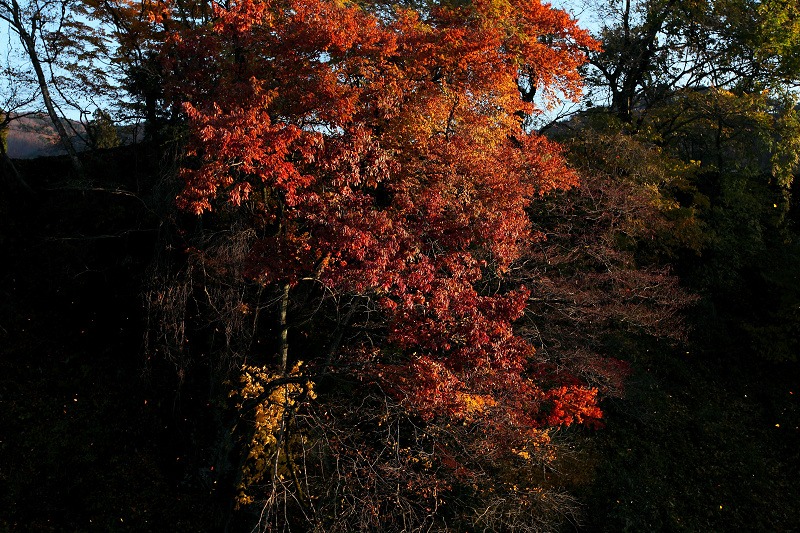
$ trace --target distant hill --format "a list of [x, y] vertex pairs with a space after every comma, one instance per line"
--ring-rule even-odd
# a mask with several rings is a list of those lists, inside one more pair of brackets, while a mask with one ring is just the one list
[[[67, 153], [60, 143], [57, 133], [48, 116], [43, 114], [37, 114], [15, 119], [10, 122], [8, 136], [8, 156], [13, 159], [31, 159], [39, 157], [63, 155]], [[124, 144], [130, 144], [134, 139], [136, 128], [132, 126], [123, 126], [118, 128], [120, 138]], [[83, 151], [88, 148], [85, 142], [78, 136], [73, 136], [72, 140], [77, 151]], [[77, 121], [69, 121], [72, 127], [83, 135], [85, 131], [84, 125]], [[70, 127], [66, 129], [71, 132]]]
[[[59, 139], [54, 127], [47, 116], [38, 114], [14, 119], [10, 122], [8, 136], [8, 156], [15, 159], [29, 159], [44, 156], [53, 156], [67, 153], [60, 145]], [[72, 139], [79, 151], [86, 148], [84, 143], [78, 138]], [[83, 131], [83, 126], [77, 122], [73, 122], [73, 126], [79, 131]]]

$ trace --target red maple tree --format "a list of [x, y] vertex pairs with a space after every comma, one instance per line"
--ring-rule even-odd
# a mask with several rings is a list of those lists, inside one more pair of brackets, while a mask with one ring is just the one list
[[[316, 376], [329, 372], [351, 373], [366, 390], [380, 390], [405, 416], [442, 431], [456, 423], [472, 428], [469, 446], [443, 436], [429, 452], [457, 483], [475, 482], [481, 461], [465, 459], [464, 449], [498, 460], [544, 461], [549, 427], [599, 421], [597, 391], [570, 376], [541, 380], [532, 358], [533, 346], [515, 332], [512, 323], [523, 314], [529, 294], [508, 271], [534, 237], [526, 207], [550, 190], [572, 188], [577, 182], [555, 144], [523, 128], [524, 117], [537, 112], [531, 94], [576, 96], [581, 85], [577, 69], [585, 59], [581, 50], [598, 45], [563, 12], [533, 0], [503, 0], [392, 5], [321, 0], [239, 0], [225, 8], [215, 5], [211, 23], [171, 34], [164, 53], [170, 98], [188, 117], [189, 139], [179, 206], [199, 214], [218, 208], [244, 210], [259, 236], [249, 255], [248, 275], [281, 295], [278, 353], [260, 354], [260, 360], [274, 372], [249, 373], [246, 401], [267, 402], [277, 386], [300, 385], [284, 393], [298, 399], [278, 410], [261, 411], [289, 455], [290, 441], [278, 419], [309, 400]], [[306, 284], [323, 287], [325, 294], [358, 296], [368, 302], [367, 312], [347, 313], [349, 340], [340, 349], [338, 339], [325, 356], [289, 351], [290, 301]], [[416, 488], [429, 496], [445, 486], [419, 482]], [[260, 439], [262, 448], [276, 439]], [[284, 451], [272, 454], [276, 465]], [[438, 469], [433, 478], [447, 479]]]

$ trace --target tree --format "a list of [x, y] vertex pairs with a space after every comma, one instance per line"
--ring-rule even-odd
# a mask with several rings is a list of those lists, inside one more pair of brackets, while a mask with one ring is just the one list
[[[790, 271], [796, 234], [788, 217], [793, 202], [792, 192], [800, 155], [795, 91], [800, 75], [792, 52], [800, 41], [794, 24], [796, 7], [780, 1], [723, 0], [692, 2], [674, 1], [659, 2], [625, 2], [620, 10], [611, 9], [602, 30], [604, 50], [591, 56], [594, 89], [609, 96], [607, 112], [616, 116], [598, 128], [587, 115], [583, 124], [603, 137], [615, 139], [608, 149], [596, 150], [595, 165], [621, 160], [618, 151], [623, 136], [625, 146], [638, 146], [639, 153], [655, 154], [655, 158], [644, 157], [641, 163], [660, 159], [648, 185], [659, 193], [653, 198], [661, 211], [672, 220], [675, 231], [661, 232], [646, 246], [661, 264], [671, 263], [686, 285], [705, 295], [699, 330], [708, 335], [706, 344], [713, 352], [723, 345], [734, 351], [744, 347], [779, 359], [792, 358], [792, 341], [765, 340], [771, 333], [796, 328], [786, 303], [797, 300], [790, 289], [784, 298], [775, 297], [787, 278], [780, 270]], [[761, 306], [767, 294], [773, 304]], [[627, 173], [636, 167], [618, 165]], [[764, 317], [786, 317], [772, 322]], [[587, 137], [584, 131], [574, 137]]]
[[108, 112], [99, 109], [93, 114], [93, 118], [87, 125], [87, 133], [92, 147], [96, 149], [104, 149], [117, 147], [120, 143], [119, 135], [112, 119]]
[[606, 91], [610, 109], [627, 124], [635, 124], [647, 110], [670, 98], [674, 92], [683, 88], [713, 87], [752, 93], [765, 89], [776, 90], [796, 85], [798, 70], [795, 51], [800, 40], [795, 21], [796, 8], [793, 3], [779, 0], [763, 2], [748, 0], [706, 0], [696, 1], [674, 0], [627, 0], [620, 5], [595, 4], [594, 9], [602, 27], [596, 37], [603, 40], [603, 50], [590, 55], [589, 79], [601, 94]]
[[101, 28], [106, 39], [113, 44], [107, 50], [108, 62], [114, 72], [108, 72], [124, 89], [124, 98], [117, 98], [120, 111], [127, 120], [144, 121], [145, 138], [152, 140], [164, 133], [159, 131], [169, 119], [164, 98], [164, 83], [158, 49], [167, 31], [175, 31], [181, 28], [192, 28], [207, 22], [211, 11], [211, 2], [204, 1], [144, 2], [129, 0], [85, 0], [83, 4], [97, 27]]
[[797, 359], [791, 332], [797, 325], [790, 308], [799, 297], [795, 285], [786, 282], [797, 268], [797, 233], [789, 214], [794, 202], [792, 187], [800, 154], [800, 134], [794, 100], [776, 100], [767, 93], [739, 94], [730, 91], [710, 89], [706, 91], [688, 91], [660, 109], [653, 110], [651, 118], [655, 130], [660, 131], [665, 150], [696, 167], [685, 175], [682, 186], [672, 193], [682, 206], [695, 211], [703, 225], [703, 241], [700, 258], [684, 259], [678, 266], [688, 284], [706, 293], [705, 305], [707, 320], [703, 328], [711, 345], [724, 346], [731, 342], [730, 351], [744, 349], [770, 359]]
[[63, 26], [65, 19], [70, 12], [68, 2], [57, 3], [33, 1], [22, 5], [16, 0], [3, 0], [0, 4], [0, 19], [6, 22], [18, 38], [33, 70], [43, 104], [75, 171], [82, 175], [83, 169], [74, 146], [57, 110], [51, 92], [52, 84], [45, 70], [50, 57], [57, 55], [57, 50], [48, 49], [47, 46], [58, 41], [58, 34]]
[[9, 157], [7, 151], [8, 147], [7, 140], [10, 126], [13, 121], [25, 116], [29, 105], [36, 101], [39, 92], [31, 87], [29, 73], [19, 67], [12, 65], [11, 51], [8, 51], [2, 71], [0, 82], [0, 87], [3, 95], [0, 99], [0, 157], [3, 167], [3, 174], [8, 176], [26, 192], [32, 193], [32, 190]]
[[[510, 273], [532, 235], [527, 207], [546, 192], [573, 187], [577, 181], [555, 144], [523, 129], [523, 118], [537, 111], [525, 93], [578, 95], [580, 79], [576, 68], [585, 60], [578, 47], [594, 49], [597, 45], [564, 13], [531, 1], [382, 5], [303, 0], [276, 3], [246, 0], [215, 8], [210, 23], [172, 33], [165, 46], [167, 94], [187, 115], [190, 136], [179, 205], [198, 214], [209, 213], [252, 229], [246, 274], [276, 301], [271, 349], [249, 354], [239, 395], [244, 415], [254, 408], [256, 432], [247, 440], [238, 502], [267, 501], [266, 514], [280, 522], [278, 500], [299, 508], [296, 517], [332, 530], [393, 523], [379, 512], [401, 494], [414, 511], [396, 517], [397, 523], [489, 520], [490, 527], [533, 528], [518, 511], [540, 500], [545, 488], [519, 478], [503, 486], [504, 504], [492, 503], [497, 478], [483, 473], [518, 467], [529, 473], [549, 458], [550, 428], [575, 423], [594, 425], [600, 420], [597, 391], [574, 376], [548, 370], [545, 377], [535, 364], [533, 347], [511, 325], [524, 311], [529, 293]], [[408, 454], [389, 477], [354, 479], [324, 466], [350, 457], [367, 474], [368, 457], [379, 460], [408, 447]], [[362, 416], [363, 439], [343, 439], [339, 420]], [[376, 497], [375, 518], [354, 513], [368, 493]], [[387, 408], [400, 436], [387, 438], [380, 426]], [[344, 410], [336, 408], [340, 388], [350, 391]], [[454, 510], [436, 515], [448, 493]], [[402, 483], [400, 473], [415, 473], [415, 483]], [[347, 486], [343, 504], [334, 487]], [[325, 502], [340, 511], [324, 514]]]
[[[639, 339], [664, 339], [676, 344], [688, 342], [688, 331], [681, 314], [698, 299], [687, 293], [669, 267], [640, 252], [642, 241], [650, 241], [667, 229], [679, 234], [678, 224], [671, 222], [659, 208], [653, 189], [631, 180], [629, 176], [604, 174], [598, 164], [583, 160], [590, 165], [578, 188], [558, 194], [535, 206], [534, 226], [545, 237], [534, 244], [519, 264], [519, 276], [523, 276], [532, 293], [525, 318], [519, 329], [527, 334], [537, 348], [536, 357], [542, 373], [564, 371], [597, 388], [606, 397], [624, 396], [624, 380], [635, 354], [620, 354], [619, 345], [634, 346]], [[587, 155], [578, 155], [573, 152], [572, 160], [578, 162]], [[580, 141], [573, 139], [571, 148], [575, 149]], [[587, 146], [592, 140], [582, 138]]]
[[[75, 171], [79, 174], [84, 174], [75, 146], [76, 137], [88, 145], [93, 141], [87, 131], [95, 111], [113, 106], [120, 110], [125, 108], [128, 97], [122, 89], [120, 66], [129, 63], [118, 56], [122, 51], [123, 34], [113, 32], [97, 6], [81, 0], [33, 1], [3, 0], [0, 4], [0, 19], [18, 39], [19, 47], [9, 41], [8, 67], [5, 73], [13, 78], [17, 89], [35, 96], [20, 111], [25, 113], [45, 112], [56, 131]], [[78, 127], [78, 120], [84, 127]]]

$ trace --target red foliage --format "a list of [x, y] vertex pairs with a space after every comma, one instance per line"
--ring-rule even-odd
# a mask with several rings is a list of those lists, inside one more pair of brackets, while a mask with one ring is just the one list
[[384, 317], [387, 333], [360, 377], [376, 381], [412, 412], [427, 420], [438, 418], [485, 423], [492, 445], [510, 449], [535, 440], [543, 426], [593, 422], [600, 417], [595, 390], [576, 384], [572, 378], [544, 385], [530, 363], [534, 348], [511, 328], [527, 306], [528, 291], [512, 284], [507, 272], [532, 237], [527, 209], [532, 200], [551, 190], [572, 188], [577, 182], [554, 143], [523, 129], [521, 117], [537, 110], [520, 96], [521, 73], [537, 73], [534, 82], [549, 95], [559, 90], [573, 96], [580, 89], [577, 68], [585, 59], [579, 49], [597, 46], [566, 14], [534, 0], [484, 1], [434, 4], [428, 11], [404, 7], [364, 9], [355, 3], [320, 0], [240, 0], [216, 9], [212, 24], [172, 35], [166, 47], [171, 99], [185, 111], [191, 129], [180, 206], [199, 214], [225, 203], [254, 210], [262, 237], [251, 254], [250, 274], [264, 283], [296, 284], [311, 278], [335, 293], [353, 292], [371, 297]]

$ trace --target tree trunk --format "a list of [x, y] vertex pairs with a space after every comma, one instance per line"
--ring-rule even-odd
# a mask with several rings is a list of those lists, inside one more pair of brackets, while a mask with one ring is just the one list
[[280, 347], [281, 367], [283, 376], [286, 376], [288, 371], [288, 336], [287, 313], [288, 307], [290, 286], [288, 282], [284, 284], [281, 302], [280, 319], [281, 332], [280, 339]]
[[14, 28], [18, 33], [21, 42], [30, 60], [35, 72], [42, 96], [43, 101], [50, 119], [58, 134], [62, 145], [67, 152], [73, 169], [81, 178], [84, 174], [84, 170], [73, 144], [56, 110], [51, 97], [47, 80], [37, 53], [35, 39], [37, 28], [36, 18], [32, 21], [30, 34], [27, 30], [22, 20], [20, 7], [17, 0], [12, 0]]

